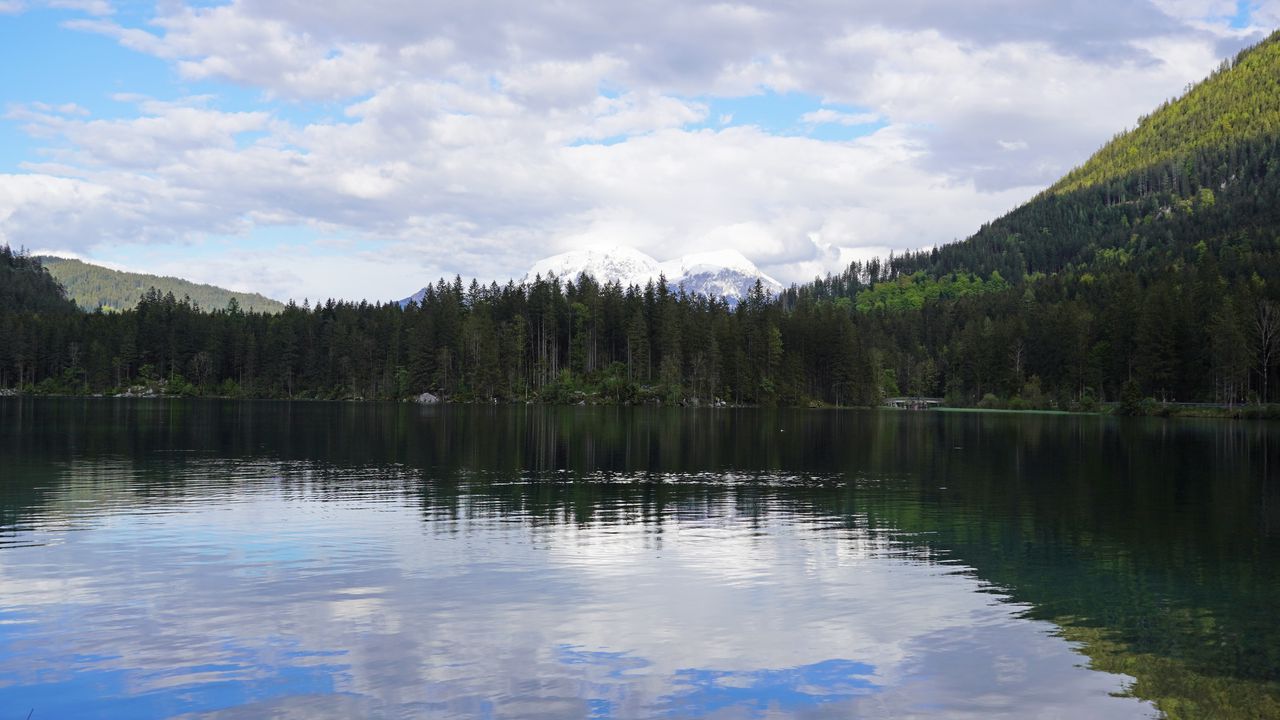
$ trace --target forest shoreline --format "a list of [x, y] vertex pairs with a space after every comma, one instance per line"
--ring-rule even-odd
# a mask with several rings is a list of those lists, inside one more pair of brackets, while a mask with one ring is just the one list
[[539, 399], [490, 401], [442, 398], [434, 402], [420, 402], [414, 398], [389, 399], [345, 398], [232, 396], [207, 394], [123, 393], [110, 394], [98, 393], [78, 394], [29, 392], [0, 388], [0, 398], [47, 398], [101, 400], [134, 399], [165, 400], [221, 400], [316, 403], [323, 402], [348, 403], [392, 403], [427, 407], [437, 405], [474, 406], [613, 407], [660, 407], [690, 410], [714, 409], [725, 410], [765, 408], [823, 410], [882, 410], [888, 412], [923, 412], [1007, 415], [1150, 417], [1173, 419], [1273, 420], [1280, 420], [1280, 404], [1252, 404], [1216, 405], [1204, 403], [1164, 403], [1148, 398], [1137, 408], [1126, 408], [1120, 403], [1105, 403], [1092, 410], [1044, 408], [1021, 408], [966, 406], [944, 406], [921, 410], [910, 410], [874, 405], [841, 406], [812, 402], [797, 404], [776, 403], [771, 405], [723, 402], [661, 402], [627, 403], [595, 398], [591, 401], [565, 402]]

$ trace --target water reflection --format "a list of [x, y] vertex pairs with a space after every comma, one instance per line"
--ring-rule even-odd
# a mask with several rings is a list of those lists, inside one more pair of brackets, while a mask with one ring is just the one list
[[0, 401], [0, 543], [0, 711], [37, 709], [36, 717], [822, 717], [934, 715], [952, 717], [1138, 717], [1169, 713], [1265, 716], [1277, 696], [1273, 487], [1263, 471], [1277, 450], [1265, 427], [1236, 425], [1131, 426], [1098, 419], [1040, 419], [878, 414], [589, 412], [385, 406], [182, 403], [21, 403]]

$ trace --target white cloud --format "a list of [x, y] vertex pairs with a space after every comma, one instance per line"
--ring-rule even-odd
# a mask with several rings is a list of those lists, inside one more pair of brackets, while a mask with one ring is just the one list
[[125, 120], [103, 120], [81, 119], [81, 114], [66, 115], [41, 112], [34, 107], [29, 111], [17, 110], [9, 114], [11, 118], [27, 120], [29, 132], [43, 136], [64, 138], [74, 148], [63, 154], [92, 168], [157, 170], [157, 165], [182, 161], [184, 155], [214, 148], [233, 149], [239, 134], [269, 129], [270, 115], [262, 112], [225, 113], [186, 105], [147, 102], [142, 104], [143, 116]]
[[1267, 31], [1273, 30], [1280, 26], [1280, 0], [1261, 0], [1255, 3], [1254, 11], [1252, 17], [1253, 24]]
[[1152, 0], [1153, 4], [1172, 17], [1182, 20], [1201, 20], [1234, 16], [1237, 10], [1237, 0]]
[[865, 125], [880, 121], [880, 116], [875, 113], [850, 113], [833, 110], [829, 108], [823, 108], [801, 115], [801, 122], [810, 125], [833, 124], [849, 126]]
[[101, 17], [114, 14], [115, 8], [110, 0], [33, 0], [29, 3], [22, 0], [0, 0], [0, 15], [22, 13], [33, 7], [75, 11]]
[[131, 268], [123, 264], [109, 261], [105, 261], [92, 258], [79, 253], [53, 248], [46, 248], [37, 247], [33, 248], [27, 248], [31, 255], [52, 257], [89, 262], [111, 269], [126, 272], [134, 272]]
[[[375, 7], [346, 0], [237, 0], [211, 8], [162, 3], [152, 24], [136, 27], [100, 18], [73, 20], [71, 28], [110, 35], [126, 47], [164, 59], [187, 81], [222, 80], [253, 88], [290, 106], [322, 101], [341, 105], [341, 121], [289, 122], [273, 111], [225, 112], [215, 96], [160, 102], [124, 91], [116, 99], [137, 105], [133, 117], [100, 120], [73, 106], [26, 105], [9, 112], [44, 147], [41, 161], [0, 179], [0, 233], [11, 241], [110, 258], [114, 243], [193, 243], [208, 235], [243, 236], [275, 226], [308, 228], [320, 239], [343, 235], [367, 249], [340, 272], [330, 253], [289, 248], [298, 261], [270, 276], [254, 272], [255, 258], [231, 257], [201, 266], [205, 281], [257, 285], [275, 295], [386, 295], [378, 267], [421, 274], [403, 287], [404, 295], [435, 275], [519, 276], [535, 258], [582, 243], [625, 242], [661, 258], [731, 244], [784, 282], [835, 269], [863, 248], [917, 249], [958, 238], [1042, 188], [1120, 129], [1206, 73], [1256, 31], [1228, 31], [1218, 3], [1174, 0], [1088, 9], [1045, 2], [1035, 24], [1017, 22], [999, 0], [948, 7], [912, 3], [801, 4], [783, 14], [764, 3], [607, 5], [579, 0], [552, 5], [491, 0], [453, 7], [385, 0]], [[792, 120], [808, 126], [884, 123], [888, 126], [854, 142], [832, 143], [734, 126], [733, 113], [712, 112], [716, 98], [759, 94], [794, 92], [866, 113], [820, 107]], [[179, 263], [180, 246], [162, 262]], [[1254, 18], [1275, 10], [1268, 0]]]
[[73, 220], [77, 211], [96, 206], [108, 192], [107, 188], [94, 184], [73, 179], [39, 174], [0, 174], [0, 238], [12, 244], [21, 244], [27, 238], [4, 234], [6, 228], [16, 226], [22, 229], [27, 222], [46, 222], [57, 223], [56, 216], [65, 215], [67, 220]]
[[114, 13], [114, 8], [111, 3], [106, 0], [46, 0], [45, 4], [50, 8], [81, 11], [96, 16], [106, 16]]
[[45, 113], [53, 113], [67, 115], [87, 116], [92, 113], [80, 106], [75, 103], [65, 103], [55, 106], [41, 102], [32, 102], [29, 107], [33, 110]]

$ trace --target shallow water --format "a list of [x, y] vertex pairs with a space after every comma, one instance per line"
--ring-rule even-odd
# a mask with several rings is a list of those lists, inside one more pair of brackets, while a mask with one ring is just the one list
[[498, 407], [140, 400], [0, 400], [0, 718], [240, 717], [645, 718], [1048, 717], [1268, 717], [1280, 712], [1280, 486], [1280, 442], [1274, 424], [942, 413]]

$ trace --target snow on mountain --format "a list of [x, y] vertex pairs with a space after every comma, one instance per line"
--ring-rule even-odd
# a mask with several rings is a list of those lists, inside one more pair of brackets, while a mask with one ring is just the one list
[[744, 275], [762, 275], [756, 266], [736, 249], [722, 249], [722, 250], [693, 253], [662, 264], [662, 270], [670, 276], [679, 277], [709, 271], [729, 270]]
[[[758, 279], [767, 295], [776, 295], [784, 289], [782, 284], [762, 272], [748, 259], [736, 250], [729, 249], [691, 254], [663, 263], [640, 251], [624, 246], [595, 246], [559, 254], [537, 261], [520, 281], [524, 284], [532, 283], [536, 277], [546, 278], [553, 274], [562, 280], [576, 280], [584, 271], [600, 283], [619, 282], [624, 288], [633, 285], [642, 286], [665, 275], [669, 289], [677, 292], [682, 286], [687, 293], [723, 298], [734, 306], [747, 296]], [[421, 302], [425, 289], [399, 302], [403, 306], [412, 301]]]
[[561, 279], [574, 279], [585, 272], [601, 283], [617, 281], [624, 286], [635, 285], [642, 286], [665, 275], [669, 289], [674, 291], [683, 287], [687, 293], [726, 298], [733, 305], [745, 298], [759, 278], [767, 294], [775, 295], [783, 290], [782, 284], [762, 272], [737, 250], [729, 249], [691, 254], [662, 263], [635, 249], [624, 247], [598, 247], [568, 252], [538, 261], [524, 277], [523, 282], [530, 282], [539, 274], [544, 278], [552, 272]]
[[663, 264], [663, 270], [673, 288], [683, 287], [687, 293], [724, 298], [734, 306], [748, 295], [758, 278], [767, 295], [776, 295], [784, 289], [781, 283], [760, 271], [752, 262], [735, 249], [715, 251], [691, 254]]
[[398, 303], [402, 308], [406, 307], [411, 302], [418, 303], [420, 304], [425, 297], [426, 293], [426, 288], [424, 288], [415, 293], [407, 298], [402, 299]]
[[620, 247], [593, 247], [568, 252], [538, 260], [520, 282], [530, 284], [539, 275], [544, 279], [553, 273], [562, 280], [575, 280], [584, 271], [601, 284], [617, 281], [625, 287], [633, 284], [643, 286], [651, 279], [656, 279], [662, 271], [660, 263], [646, 254], [632, 248]]

